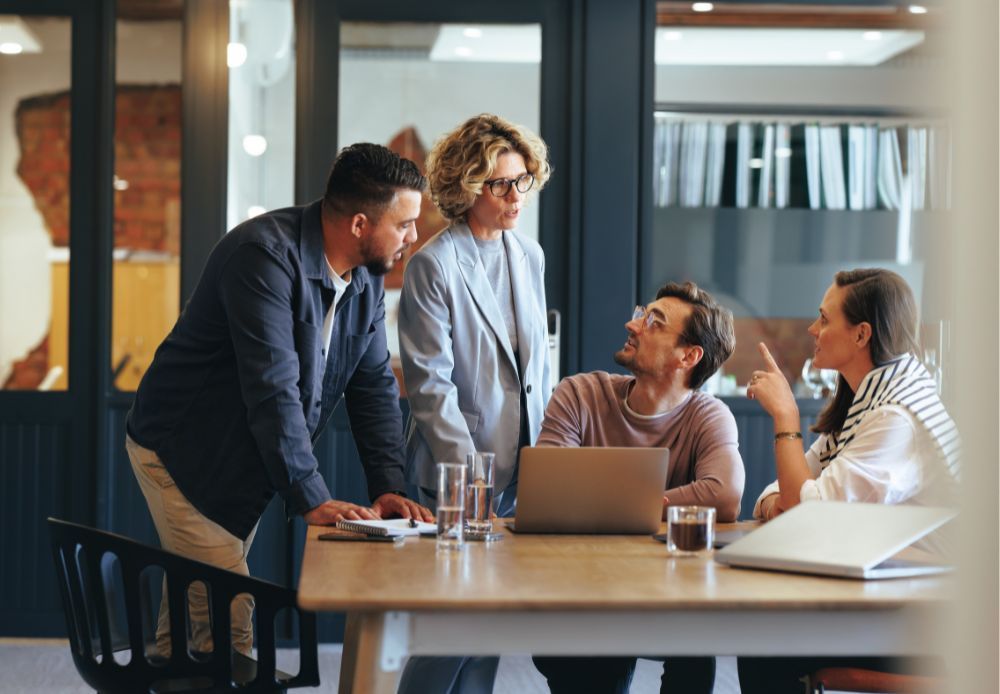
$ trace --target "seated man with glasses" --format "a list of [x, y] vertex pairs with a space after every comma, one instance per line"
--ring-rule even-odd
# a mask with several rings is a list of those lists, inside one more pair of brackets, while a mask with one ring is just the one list
[[[692, 282], [667, 284], [658, 291], [656, 300], [645, 307], [637, 306], [625, 327], [629, 337], [613, 358], [632, 373], [628, 376], [599, 371], [563, 378], [549, 401], [537, 446], [667, 447], [671, 452], [671, 465], [663, 500], [665, 509], [668, 505], [715, 506], [720, 523], [737, 520], [744, 483], [744, 467], [739, 453], [736, 420], [723, 402], [697, 389], [733, 354], [735, 342], [732, 314]], [[578, 658], [534, 657], [535, 665], [547, 679], [552, 692], [627, 692], [635, 667], [636, 657]], [[714, 685], [715, 661], [712, 657], [666, 659], [664, 663], [663, 691], [711, 694]]]

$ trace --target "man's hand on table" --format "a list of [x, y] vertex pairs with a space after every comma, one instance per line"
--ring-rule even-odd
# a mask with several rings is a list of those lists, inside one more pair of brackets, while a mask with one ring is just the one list
[[434, 522], [435, 518], [429, 509], [407, 498], [394, 493], [387, 493], [377, 497], [372, 506], [372, 510], [382, 518], [400, 517], [405, 518], [411, 518], [427, 522]]
[[329, 500], [303, 514], [303, 518], [309, 525], [332, 525], [341, 520], [360, 520], [367, 519], [374, 520], [380, 517], [374, 510], [348, 502], [333, 500]]

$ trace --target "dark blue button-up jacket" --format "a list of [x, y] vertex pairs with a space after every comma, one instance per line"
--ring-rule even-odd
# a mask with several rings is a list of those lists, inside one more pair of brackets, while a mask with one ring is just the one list
[[283, 497], [289, 515], [299, 514], [331, 498], [327, 487], [318, 470], [312, 447], [342, 396], [346, 400], [352, 431], [365, 469], [370, 497], [404, 489], [401, 419], [398, 388], [390, 366], [385, 331], [383, 280], [358, 267], [337, 307], [330, 347], [324, 371], [323, 319], [335, 293], [326, 269], [319, 201], [304, 207], [287, 208], [255, 217], [234, 228], [215, 247], [189, 303], [158, 350], [139, 387], [126, 426], [136, 443], [157, 453], [185, 497], [204, 515], [245, 540], [275, 492]]

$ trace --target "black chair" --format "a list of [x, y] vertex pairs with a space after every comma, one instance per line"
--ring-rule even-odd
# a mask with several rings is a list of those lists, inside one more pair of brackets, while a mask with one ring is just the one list
[[[51, 542], [74, 664], [85, 682], [99, 692], [112, 693], [202, 691], [272, 692], [319, 684], [316, 615], [298, 610], [295, 590], [224, 570], [113, 534], [49, 517]], [[210, 653], [191, 652], [188, 647], [187, 588], [196, 580], [207, 587], [213, 649]], [[249, 593], [255, 598], [257, 661], [231, 649], [230, 603], [240, 593]], [[297, 611], [300, 671], [293, 677], [276, 669], [275, 618], [281, 610]], [[171, 653], [168, 659], [153, 654], [157, 608], [151, 598], [155, 591], [149, 567], [159, 567], [166, 577], [170, 620]], [[128, 650], [128, 663], [120, 664]]]

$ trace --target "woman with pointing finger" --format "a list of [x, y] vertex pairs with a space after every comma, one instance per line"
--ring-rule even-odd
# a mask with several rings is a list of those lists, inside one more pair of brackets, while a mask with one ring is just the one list
[[[955, 506], [960, 448], [958, 432], [938, 396], [935, 382], [919, 361], [917, 304], [909, 285], [897, 273], [878, 268], [838, 272], [823, 298], [816, 321], [808, 328], [815, 341], [814, 365], [839, 372], [837, 392], [812, 429], [821, 435], [808, 450], [804, 450], [797, 404], [788, 383], [764, 343], [759, 345], [765, 368], [753, 372], [746, 394], [759, 402], [774, 420], [777, 479], [760, 494], [753, 515], [766, 521], [804, 501], [819, 500], [936, 506]], [[829, 659], [739, 658], [739, 669], [742, 694], [801, 692], [799, 677], [821, 666], [837, 665]], [[850, 658], [849, 665], [893, 670], [893, 663], [875, 658], [862, 662]], [[944, 551], [940, 532], [925, 538], [923, 549]]]

